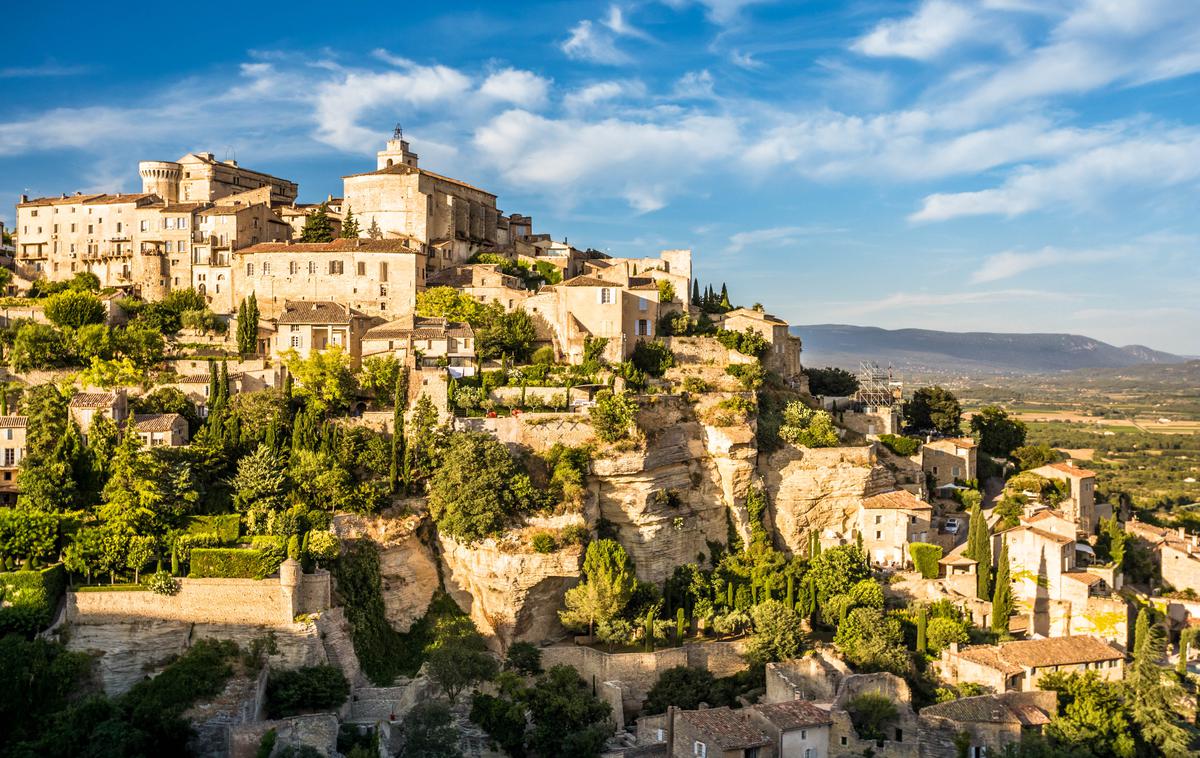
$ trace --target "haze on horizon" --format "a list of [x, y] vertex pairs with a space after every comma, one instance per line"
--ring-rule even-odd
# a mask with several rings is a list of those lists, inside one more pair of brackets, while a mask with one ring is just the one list
[[13, 10], [0, 81], [0, 217], [10, 224], [19, 194], [137, 190], [136, 162], [203, 150], [299, 182], [303, 202], [341, 194], [341, 175], [366, 170], [397, 119], [427, 168], [489, 188], [506, 211], [532, 214], [536, 229], [580, 245], [632, 255], [692, 246], [702, 282], [727, 283], [735, 302], [762, 304], [795, 324], [846, 323], [959, 331], [1064, 332], [1189, 355], [1200, 354], [1200, 231], [1195, 210], [1200, 164], [1199, 12], [1170, 0], [937, 0], [798, 4], [749, 0], [669, 0], [664, 2], [456, 3], [451, 8], [395, 7], [379, 18], [367, 9], [295, 2], [284, 25], [273, 7], [247, 6], [222, 34], [188, 34], [199, 23], [189, 7], [149, 7], [126, 19], [100, 4], [82, 5], [65, 18], [57, 7], [25, 5]]

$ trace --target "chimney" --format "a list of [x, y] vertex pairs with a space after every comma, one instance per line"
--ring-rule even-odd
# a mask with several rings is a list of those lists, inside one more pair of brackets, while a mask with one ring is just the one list
[[959, 643], [956, 641], [950, 643], [949, 648], [951, 653], [955, 654], [959, 653]]
[[1177, 528], [1178, 536], [1182, 539], [1186, 539], [1186, 535], [1185, 528], [1181, 526]]
[[672, 705], [668, 707], [666, 718], [666, 735], [667, 754], [670, 755], [673, 749], [675, 719], [678, 708]]
[[20, 197], [20, 203], [24, 203], [28, 202], [28, 195], [23, 193]]

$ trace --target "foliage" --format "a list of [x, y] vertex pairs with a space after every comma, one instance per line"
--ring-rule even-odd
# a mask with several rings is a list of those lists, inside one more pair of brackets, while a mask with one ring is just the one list
[[602, 539], [589, 543], [583, 565], [585, 580], [567, 591], [563, 597], [566, 610], [558, 612], [563, 624], [570, 628], [586, 628], [590, 635], [597, 624], [610, 621], [623, 611], [631, 598], [637, 582], [633, 565], [625, 549], [616, 541], [609, 539]]
[[1015, 610], [1014, 600], [1010, 574], [1011, 570], [1007, 540], [1003, 545], [998, 559], [995, 577], [995, 586], [992, 601], [992, 632], [1001, 635], [1007, 635], [1009, 630], [1009, 618]]
[[514, 642], [509, 647], [505, 658], [504, 669], [508, 671], [513, 671], [526, 676], [536, 675], [542, 673], [542, 654], [539, 648], [528, 642]]
[[414, 706], [404, 719], [404, 746], [400, 753], [401, 758], [461, 758], [462, 754], [457, 747], [459, 735], [450, 710], [444, 703], [434, 700], [423, 700]]
[[806, 368], [805, 372], [808, 378], [810, 391], [813, 396], [847, 397], [856, 393], [859, 388], [858, 378], [850, 372], [840, 368], [827, 366], [823, 369]]
[[53, 620], [53, 616], [66, 587], [66, 573], [60, 564], [43, 569], [0, 573], [0, 600], [4, 600], [0, 612], [0, 637], [12, 633], [30, 638], [48, 626]]
[[904, 457], [908, 457], [914, 455], [920, 450], [921, 442], [919, 439], [891, 434], [883, 434], [878, 437], [881, 444], [894, 454]]
[[926, 631], [927, 647], [928, 652], [935, 655], [953, 643], [967, 643], [970, 638], [966, 625], [959, 621], [944, 617], [936, 617], [929, 620]]
[[400, 376], [403, 369], [399, 360], [392, 355], [372, 356], [364, 359], [358, 379], [359, 386], [364, 390], [373, 393], [377, 404], [386, 407], [391, 407], [394, 403], [397, 385], [400, 380]]
[[967, 547], [964, 551], [963, 556], [977, 561], [977, 598], [985, 600], [991, 599], [991, 534], [978, 502], [971, 509], [969, 520], [969, 527]]
[[499, 668], [497, 662], [487, 651], [482, 638], [477, 634], [452, 637], [439, 645], [430, 653], [427, 665], [428, 676], [448, 698], [452, 704], [456, 703], [462, 690], [478, 682], [493, 678], [498, 672]]
[[531, 316], [523, 310], [505, 311], [499, 303], [494, 302], [484, 307], [481, 323], [475, 325], [477, 354], [483, 359], [502, 357], [520, 363], [527, 362], [533, 350], [533, 346], [536, 339], [536, 329]]
[[716, 682], [716, 678], [706, 669], [683, 666], [676, 666], [662, 672], [648, 693], [642, 709], [644, 714], [651, 715], [665, 713], [668, 707], [673, 705], [683, 710], [696, 710], [701, 703], [707, 703], [711, 708], [719, 705], [713, 698]]
[[150, 392], [135, 398], [129, 398], [130, 411], [134, 413], [176, 413], [184, 417], [188, 422], [189, 432], [193, 433], [200, 427], [201, 421], [194, 405], [183, 392], [176, 388], [169, 387], [159, 387]]
[[888, 729], [898, 720], [899, 714], [896, 704], [885, 695], [874, 693], [864, 693], [847, 701], [846, 707], [855, 731], [859, 738], [865, 740], [887, 740], [892, 736]]
[[39, 735], [52, 714], [65, 708], [72, 697], [78, 694], [93, 663], [89, 655], [82, 652], [70, 652], [61, 644], [41, 639], [26, 640], [15, 634], [6, 635], [0, 631], [0, 681], [5, 683], [0, 690], [0, 734], [4, 735], [4, 746], [0, 746], [0, 755], [13, 754], [5, 748]]
[[595, 405], [589, 409], [589, 417], [594, 431], [598, 438], [606, 442], [615, 442], [629, 437], [636, 420], [639, 405], [627, 392], [615, 393], [602, 391], [596, 395]]
[[296, 380], [295, 394], [303, 399], [318, 413], [341, 410], [348, 407], [354, 391], [354, 382], [350, 367], [350, 358], [339, 345], [334, 345], [323, 351], [312, 351], [307, 358], [303, 358], [292, 348], [281, 355], [284, 365]]
[[79, 380], [82, 385], [106, 388], [140, 385], [146, 383], [146, 375], [131, 359], [125, 358], [106, 360], [93, 356], [89, 364], [79, 375]]
[[1023, 422], [1011, 418], [1003, 408], [995, 405], [986, 405], [975, 412], [970, 421], [970, 429], [978, 437], [982, 451], [997, 457], [1007, 457], [1015, 450], [1024, 445], [1027, 429]]
[[1058, 461], [1061, 457], [1056, 449], [1044, 443], [1033, 445], [1023, 445], [1016, 448], [1012, 451], [1012, 457], [1016, 460], [1021, 471], [1027, 471]]
[[852, 610], [838, 626], [834, 641], [847, 660], [861, 672], [884, 671], [903, 676], [908, 672], [910, 664], [903, 645], [903, 636], [900, 623], [897, 619], [876, 608], [860, 607]]
[[101, 323], [105, 317], [105, 308], [99, 298], [89, 293], [75, 290], [68, 290], [48, 297], [45, 304], [45, 315], [56, 326], [67, 328], [78, 328], [88, 324]]
[[760, 360], [749, 363], [741, 364], [731, 364], [726, 367], [725, 373], [736, 378], [743, 389], [748, 391], [760, 389], [766, 377], [766, 371]]
[[234, 506], [243, 514], [250, 533], [265, 533], [269, 515], [283, 510], [290, 487], [284, 462], [278, 453], [264, 445], [239, 460], [236, 473], [230, 483], [234, 491]]
[[25, 373], [35, 369], [46, 369], [65, 364], [69, 356], [68, 346], [62, 333], [50, 325], [27, 322], [18, 327], [9, 355], [9, 366], [15, 373]]
[[194, 548], [191, 552], [189, 578], [239, 578], [262, 579], [277, 571], [283, 554], [276, 554], [271, 551], [253, 548]]
[[750, 326], [742, 332], [719, 329], [716, 334], [716, 339], [726, 348], [752, 357], [759, 358], [766, 353], [771, 345], [762, 334]]
[[953, 393], [939, 386], [918, 388], [911, 399], [904, 404], [903, 411], [906, 427], [916, 432], [933, 431], [948, 435], [956, 435], [960, 433], [962, 410], [961, 405]]
[[240, 303], [237, 317], [236, 336], [238, 351], [241, 355], [250, 355], [256, 353], [258, 349], [258, 329], [260, 314], [257, 302], [256, 294], [252, 293]]
[[752, 607], [750, 612], [755, 632], [747, 647], [746, 658], [753, 663], [763, 663], [786, 660], [798, 657], [803, 648], [804, 636], [801, 616], [792, 608], [777, 600], [768, 599]]
[[692, 330], [692, 323], [687, 311], [676, 311], [674, 310], [661, 314], [658, 324], [658, 333], [663, 336], [681, 336], [686, 335]]
[[335, 236], [333, 224], [328, 214], [326, 205], [323, 203], [307, 215], [300, 236], [300, 241], [305, 243], [322, 242], [330, 242], [334, 240]]
[[329, 665], [319, 665], [272, 672], [267, 684], [266, 697], [266, 708], [268, 717], [274, 719], [291, 716], [306, 712], [323, 711], [336, 711], [348, 698], [350, 690], [349, 683], [340, 669]]
[[181, 588], [180, 583], [167, 571], [157, 571], [152, 575], [147, 583], [147, 588], [156, 594], [167, 596], [177, 595]]
[[1160, 666], [1159, 662], [1166, 657], [1167, 630], [1161, 623], [1152, 623], [1142, 639], [1136, 641], [1133, 661], [1125, 679], [1130, 691], [1128, 699], [1131, 718], [1140, 729], [1140, 737], [1157, 752], [1166, 756], [1181, 756], [1190, 754], [1189, 748], [1198, 734], [1193, 724], [1195, 716], [1195, 705], [1189, 693], [1172, 670]]
[[1062, 745], [1087, 745], [1092, 754], [1104, 758], [1132, 758], [1138, 753], [1132, 721], [1118, 684], [1102, 680], [1097, 672], [1091, 671], [1082, 674], [1058, 672], [1044, 676], [1037, 682], [1040, 689], [1058, 692], [1059, 714], [1046, 728], [1045, 732], [1052, 742]]
[[816, 585], [820, 604], [835, 595], [848, 593], [853, 585], [870, 577], [866, 556], [862, 548], [856, 545], [843, 545], [824, 550], [811, 559], [806, 577]]
[[350, 206], [347, 206], [342, 222], [340, 237], [348, 239], [354, 239], [359, 237], [361, 233], [360, 225]]
[[671, 350], [660, 340], [639, 340], [635, 346], [631, 358], [633, 365], [639, 370], [652, 377], [661, 377], [667, 370], [675, 365], [675, 357]]
[[786, 442], [800, 446], [814, 448], [835, 446], [839, 444], [839, 439], [830, 413], [823, 410], [814, 410], [799, 400], [793, 400], [786, 405], [783, 412], [783, 423], [779, 429], [779, 437]]
[[936, 579], [939, 571], [939, 562], [942, 557], [943, 551], [942, 546], [916, 542], [910, 543], [908, 549], [915, 568], [926, 579]]
[[589, 686], [572, 667], [559, 665], [540, 675], [527, 695], [529, 715], [532, 722], [528, 743], [533, 753], [543, 756], [562, 756], [566, 758], [590, 758], [599, 754], [611, 731], [610, 706], [596, 697]]
[[430, 317], [443, 317], [450, 321], [463, 322], [476, 326], [482, 323], [483, 305], [468, 295], [449, 286], [429, 287], [417, 295], [416, 311], [418, 315]]
[[429, 494], [430, 511], [441, 531], [467, 544], [501, 533], [512, 517], [521, 511], [524, 505], [518, 497], [518, 485], [522, 477], [506, 446], [491, 435], [480, 432], [456, 432], [450, 436], [449, 443], [440, 467], [436, 470], [430, 483]]

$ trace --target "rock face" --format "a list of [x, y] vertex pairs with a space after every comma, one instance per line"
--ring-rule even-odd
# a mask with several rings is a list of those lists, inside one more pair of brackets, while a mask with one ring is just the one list
[[547, 554], [517, 551], [509, 543], [499, 544], [490, 539], [468, 547], [443, 534], [440, 538], [445, 588], [462, 609], [466, 611], [493, 648], [501, 650], [518, 641], [538, 642], [561, 637], [564, 631], [555, 612], [562, 607], [563, 593], [579, 581], [582, 551], [577, 545]]
[[422, 541], [423, 518], [417, 515], [397, 516], [380, 515], [367, 517], [350, 514], [338, 514], [334, 522], [334, 529], [340, 539], [368, 538], [376, 542], [380, 550], [380, 568], [385, 614], [390, 624], [399, 631], [407, 631], [416, 620], [423, 616], [439, 584], [437, 561], [431, 546]]
[[789, 445], [768, 455], [760, 457], [759, 470], [766, 486], [769, 502], [768, 512], [774, 523], [774, 530], [781, 547], [792, 554], [807, 553], [807, 535], [814, 530], [832, 529], [841, 534], [852, 534], [858, 507], [862, 499], [894, 488], [894, 479], [889, 470], [879, 464], [872, 446], [845, 448], [806, 449]]

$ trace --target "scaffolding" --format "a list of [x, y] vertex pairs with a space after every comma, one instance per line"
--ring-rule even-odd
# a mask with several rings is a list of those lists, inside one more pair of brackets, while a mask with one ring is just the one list
[[854, 396], [854, 401], [863, 405], [873, 407], [890, 407], [900, 400], [902, 393], [902, 383], [893, 379], [891, 369], [884, 371], [873, 361], [861, 361], [858, 377], [860, 387]]

